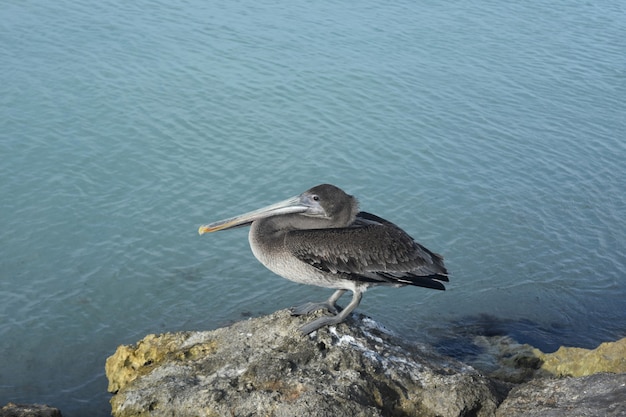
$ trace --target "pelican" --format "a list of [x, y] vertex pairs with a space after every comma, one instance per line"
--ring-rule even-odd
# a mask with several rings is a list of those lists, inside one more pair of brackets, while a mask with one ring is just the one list
[[[445, 290], [444, 282], [448, 282], [448, 273], [443, 262], [443, 257], [422, 246], [396, 225], [375, 215], [360, 210], [357, 199], [334, 185], [320, 184], [299, 195], [251, 212], [198, 227], [200, 235], [221, 230], [250, 225], [249, 242], [253, 254], [266, 267], [277, 275], [298, 283], [336, 289], [327, 301], [319, 303], [308, 303], [291, 309], [291, 313], [297, 317], [324, 308], [334, 315], [319, 318], [301, 327], [300, 331], [306, 335], [324, 326], [337, 324], [345, 320], [359, 304], [365, 291], [372, 286], [384, 286], [401, 287], [409, 285], [440, 290]], [[349, 304], [343, 310], [336, 303], [346, 291], [351, 291], [353, 295]]]

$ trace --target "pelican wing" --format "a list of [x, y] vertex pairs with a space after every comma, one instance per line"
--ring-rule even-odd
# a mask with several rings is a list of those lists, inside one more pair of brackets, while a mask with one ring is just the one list
[[439, 289], [446, 289], [439, 281], [448, 281], [447, 272], [441, 256], [432, 252], [415, 241], [401, 229], [392, 223], [372, 214], [361, 212], [351, 226], [343, 228], [296, 230], [288, 232], [285, 238], [285, 245], [295, 257], [323, 271], [340, 274], [358, 281], [422, 286]]

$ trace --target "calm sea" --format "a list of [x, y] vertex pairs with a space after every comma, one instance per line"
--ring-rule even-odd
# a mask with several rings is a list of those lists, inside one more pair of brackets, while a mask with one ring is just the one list
[[442, 345], [467, 332], [503, 333], [551, 352], [561, 345], [591, 347], [626, 335], [626, 7], [623, 1], [444, 2], [224, 1], [2, 1], [0, 29], [0, 401], [48, 403], [61, 408], [65, 417], [110, 415], [103, 363], [119, 344], [132, 343], [149, 333], [211, 329], [306, 301], [326, 298], [332, 291], [298, 285], [274, 276], [252, 257], [244, 228], [198, 237], [197, 226], [284, 199], [327, 181], [360, 198], [361, 207], [397, 223], [427, 247], [444, 255], [452, 276], [448, 291], [438, 292], [417, 288], [374, 289], [367, 293], [359, 309], [405, 337]]

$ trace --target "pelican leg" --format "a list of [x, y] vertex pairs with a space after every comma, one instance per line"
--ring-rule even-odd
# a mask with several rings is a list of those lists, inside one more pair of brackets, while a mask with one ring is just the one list
[[[348, 316], [359, 304], [361, 300], [362, 296], [362, 291], [357, 290], [353, 292], [353, 297], [350, 303], [339, 313], [333, 316], [327, 317], [322, 317], [311, 322], [305, 325], [300, 328], [301, 332], [306, 335], [324, 326], [337, 324], [343, 322]], [[330, 298], [332, 299], [337, 293], [337, 292]]]
[[290, 311], [293, 316], [298, 316], [308, 314], [317, 310], [321, 309], [325, 309], [334, 314], [338, 314], [341, 309], [336, 303], [341, 296], [347, 291], [343, 289], [340, 289], [335, 291], [327, 301], [323, 302], [309, 302], [299, 306], [292, 307]]

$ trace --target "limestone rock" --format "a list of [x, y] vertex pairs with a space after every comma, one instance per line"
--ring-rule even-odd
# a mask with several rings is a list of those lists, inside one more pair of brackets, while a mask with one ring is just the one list
[[134, 346], [122, 346], [107, 360], [106, 369], [110, 391], [115, 393], [111, 401], [113, 415], [117, 417], [140, 416], [292, 416], [303, 415], [312, 416], [493, 416], [500, 400], [492, 383], [472, 368], [454, 360], [437, 354], [425, 346], [407, 344], [366, 317], [353, 315], [346, 323], [323, 329], [304, 337], [297, 328], [316, 316], [296, 318], [284, 310], [270, 315], [237, 323], [229, 327], [207, 332], [188, 332], [148, 336]]
[[591, 350], [573, 347], [560, 347], [556, 352], [547, 354], [540, 351], [536, 350], [536, 355], [542, 363], [540, 368], [544, 371], [557, 376], [572, 376], [576, 377], [590, 375], [601, 372], [626, 373], [626, 337], [618, 341], [603, 343], [595, 349]]
[[595, 375], [577, 378], [550, 379], [544, 378], [531, 381], [513, 388], [506, 399], [497, 410], [496, 417], [564, 417], [568, 416], [587, 417], [617, 417], [626, 415], [626, 374], [620, 374], [601, 373]]
[[47, 405], [33, 404], [16, 404], [10, 402], [0, 409], [0, 417], [63, 417], [59, 409]]

